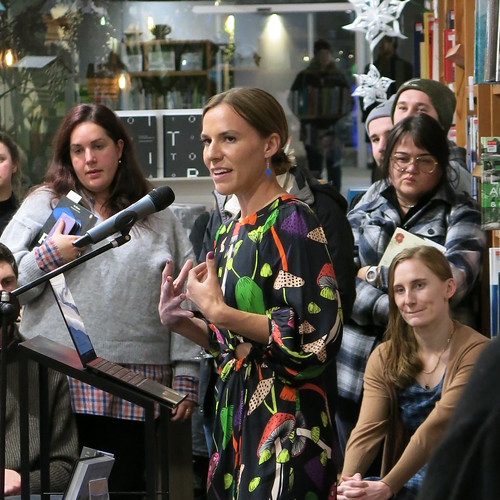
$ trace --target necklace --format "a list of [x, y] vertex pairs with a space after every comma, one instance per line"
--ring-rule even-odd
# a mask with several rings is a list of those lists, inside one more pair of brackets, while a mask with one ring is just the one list
[[[433, 369], [429, 371], [422, 369], [422, 372], [427, 375], [430, 375], [434, 373], [437, 369], [440, 363], [442, 356], [446, 351], [448, 348], [454, 333], [454, 324], [452, 323], [451, 331], [444, 348], [439, 355], [436, 363]], [[429, 387], [426, 383], [425, 388], [425, 389], [429, 390]]]
[[415, 204], [411, 205], [407, 205], [403, 204], [400, 202], [399, 201], [400, 206], [404, 208], [410, 209], [415, 207], [417, 205]]

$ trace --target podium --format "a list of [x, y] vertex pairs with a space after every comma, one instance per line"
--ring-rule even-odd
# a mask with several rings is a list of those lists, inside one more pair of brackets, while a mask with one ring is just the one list
[[[21, 472], [22, 483], [21, 498], [29, 499], [29, 418], [28, 409], [29, 401], [27, 371], [29, 360], [38, 363], [40, 386], [40, 415], [41, 487], [42, 493], [50, 493], [49, 466], [49, 451], [50, 441], [49, 430], [47, 381], [49, 368], [64, 374], [140, 406], [145, 409], [146, 477], [146, 497], [150, 499], [165, 498], [174, 500], [180, 498], [188, 500], [194, 495], [189, 489], [192, 484], [191, 431], [189, 423], [179, 424], [170, 422], [170, 409], [166, 403], [160, 403], [151, 397], [137, 391], [131, 386], [103, 377], [83, 368], [75, 350], [57, 343], [41, 336], [37, 336], [19, 344], [20, 365], [19, 376], [20, 398]], [[155, 404], [159, 405], [160, 413], [158, 430], [155, 419]], [[160, 457], [155, 453], [159, 432]]]

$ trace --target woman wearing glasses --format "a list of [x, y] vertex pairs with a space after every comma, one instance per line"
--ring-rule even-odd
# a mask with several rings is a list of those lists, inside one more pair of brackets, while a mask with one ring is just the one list
[[485, 235], [480, 226], [480, 213], [475, 202], [469, 195], [453, 190], [448, 179], [448, 160], [449, 150], [446, 135], [441, 126], [431, 117], [422, 113], [404, 119], [395, 125], [388, 138], [386, 152], [382, 166], [383, 179], [373, 184], [348, 216], [355, 239], [355, 263], [358, 269], [356, 284], [356, 297], [351, 318], [344, 326], [344, 335], [337, 361], [338, 382], [337, 425], [342, 450], [358, 417], [363, 385], [363, 376], [369, 355], [380, 341], [387, 324], [389, 312], [388, 281], [388, 267], [378, 265], [396, 229], [400, 228], [445, 247], [445, 255], [451, 266], [457, 289], [451, 304], [453, 317], [474, 327], [473, 302], [471, 295], [481, 270], [481, 259], [485, 243]]

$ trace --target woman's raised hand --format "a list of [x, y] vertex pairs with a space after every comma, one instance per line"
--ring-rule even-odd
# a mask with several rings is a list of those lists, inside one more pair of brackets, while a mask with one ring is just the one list
[[200, 264], [192, 269], [189, 273], [186, 290], [186, 295], [189, 300], [193, 302], [204, 317], [210, 322], [218, 324], [220, 319], [217, 314], [226, 306], [223, 294], [218, 279], [216, 265], [213, 252], [207, 254], [206, 262]]
[[190, 259], [186, 261], [176, 279], [172, 278], [173, 262], [169, 259], [166, 263], [165, 267], [162, 273], [162, 279], [160, 299], [158, 309], [161, 323], [168, 328], [172, 329], [178, 321], [184, 318], [192, 318], [194, 315], [192, 311], [180, 308], [182, 303], [187, 297], [183, 292], [185, 282], [189, 272], [193, 267], [193, 263]]

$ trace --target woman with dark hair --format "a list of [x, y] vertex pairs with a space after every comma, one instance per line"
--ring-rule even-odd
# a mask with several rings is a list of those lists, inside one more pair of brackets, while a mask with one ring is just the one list
[[[348, 441], [338, 498], [342, 500], [361, 496], [376, 500], [394, 498], [407, 500], [415, 498], [425, 474], [425, 466], [445, 431], [456, 404], [477, 359], [488, 340], [485, 336], [451, 318], [449, 302], [456, 290], [456, 283], [449, 262], [439, 249], [429, 246], [420, 246], [404, 250], [394, 258], [389, 270], [388, 284], [389, 302], [389, 319], [384, 341], [369, 357], [364, 380], [364, 392], [359, 419]], [[362, 479], [383, 444], [381, 477]]]
[[[211, 98], [204, 110], [202, 136], [205, 163], [220, 195], [235, 194], [241, 210], [220, 226], [206, 261], [193, 268], [193, 262], [186, 262], [179, 276], [174, 281], [171, 261], [165, 267], [159, 311], [163, 324], [198, 343], [212, 354], [218, 366], [212, 452], [209, 463], [208, 499], [256, 498], [326, 498], [334, 493], [336, 472], [332, 451], [334, 439], [323, 374], [328, 362], [332, 362], [341, 340], [342, 320], [336, 280], [323, 230], [309, 206], [286, 192], [277, 181], [276, 175], [287, 171], [293, 163], [285, 151], [288, 129], [284, 111], [275, 98], [261, 89], [235, 88]], [[197, 314], [179, 307], [186, 296], [196, 305]], [[187, 279], [185, 296], [182, 287]]]
[[3, 132], [0, 132], [0, 235], [18, 208], [18, 201], [21, 195], [20, 190], [21, 185], [20, 162], [20, 156], [18, 148], [16, 144], [10, 136]]
[[423, 113], [403, 119], [395, 126], [389, 135], [382, 167], [384, 177], [371, 186], [348, 216], [355, 240], [356, 296], [350, 321], [345, 324], [343, 341], [337, 360], [338, 388], [337, 426], [341, 443], [344, 447], [358, 416], [363, 384], [363, 375], [369, 355], [380, 341], [387, 325], [389, 309], [388, 284], [388, 266], [378, 265], [397, 227], [409, 232], [443, 246], [457, 286], [451, 305], [453, 317], [471, 326], [476, 324], [474, 297], [473, 293], [481, 270], [481, 261], [486, 238], [481, 228], [481, 218], [477, 204], [469, 195], [455, 191], [450, 185], [448, 178], [448, 145], [445, 132], [436, 120]]
[[[132, 368], [166, 385], [170, 385], [172, 368], [175, 375], [172, 386], [190, 396], [173, 413], [173, 420], [186, 420], [197, 400], [197, 364], [191, 360], [197, 355], [197, 347], [178, 336], [167, 334], [158, 317], [159, 284], [166, 259], [173, 259], [178, 263], [193, 255], [184, 229], [169, 209], [151, 215], [133, 226], [130, 241], [67, 272], [66, 278], [98, 353], [106, 358]], [[32, 248], [33, 241], [60, 198], [72, 190], [82, 197], [82, 203], [103, 221], [140, 199], [151, 189], [137, 162], [130, 139], [116, 114], [103, 105], [81, 104], [69, 111], [55, 136], [52, 160], [47, 171], [45, 182], [31, 191], [4, 232], [2, 242], [11, 248], [19, 267], [20, 286], [77, 257], [79, 250], [72, 245], [77, 237], [63, 234], [64, 222], [60, 222], [56, 232], [39, 246]], [[72, 379], [70, 385], [73, 407], [82, 444], [115, 453], [116, 460], [110, 479], [110, 491], [134, 492], [144, 490], [144, 414], [141, 408]], [[42, 335], [63, 344], [72, 344], [49, 287], [32, 289], [23, 296], [26, 303], [22, 314], [21, 331], [27, 338]]]

